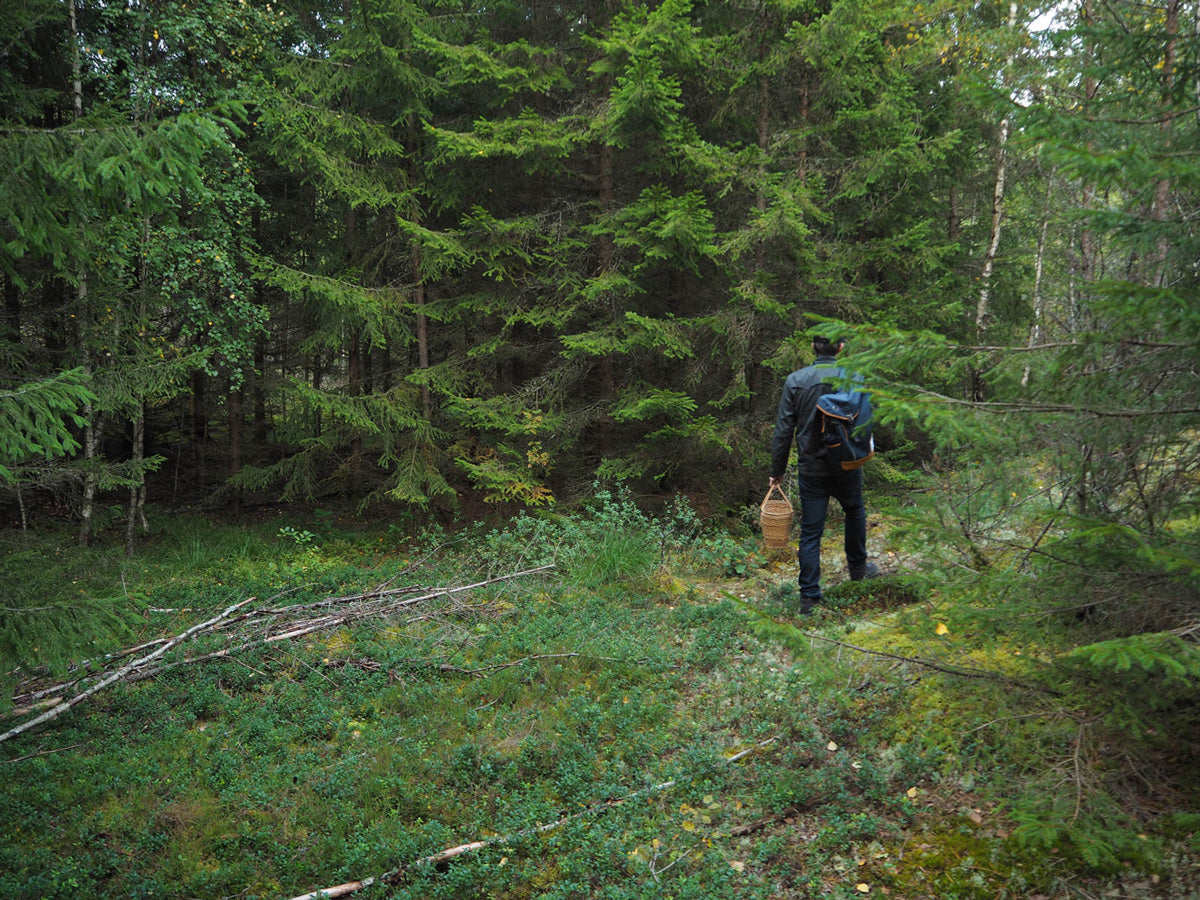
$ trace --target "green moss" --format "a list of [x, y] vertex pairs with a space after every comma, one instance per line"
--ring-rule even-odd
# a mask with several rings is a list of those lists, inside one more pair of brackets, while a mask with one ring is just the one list
[[957, 827], [943, 824], [914, 833], [903, 845], [873, 863], [873, 874], [897, 896], [938, 898], [942, 900], [990, 900], [1002, 896], [1027, 896], [1050, 888], [1056, 878], [1053, 859], [1021, 848], [1012, 840], [987, 834], [968, 823]]

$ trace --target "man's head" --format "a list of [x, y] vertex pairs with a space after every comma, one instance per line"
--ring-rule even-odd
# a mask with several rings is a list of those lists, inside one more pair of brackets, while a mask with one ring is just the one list
[[822, 336], [817, 336], [813, 338], [813, 348], [816, 355], [821, 356], [832, 356], [836, 355], [843, 349], [845, 342], [843, 338], [836, 338], [832, 339]]

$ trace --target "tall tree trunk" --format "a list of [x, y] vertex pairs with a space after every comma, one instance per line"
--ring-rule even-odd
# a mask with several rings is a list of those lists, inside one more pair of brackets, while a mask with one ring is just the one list
[[[1004, 206], [1005, 183], [1007, 171], [1007, 144], [1012, 115], [1006, 112], [1001, 121], [997, 138], [996, 171], [993, 189], [991, 222], [989, 235], [980, 276], [980, 286], [974, 321], [976, 339], [982, 342], [986, 332], [990, 309], [990, 297], [991, 279], [1000, 241]], [[971, 398], [978, 401], [983, 399], [982, 380], [979, 371], [973, 370], [971, 374]], [[1010, 0], [1007, 24], [1010, 35], [1016, 25], [1017, 2]], [[1011, 51], [1006, 58], [1003, 84], [1008, 85], [1008, 71], [1012, 64], [1013, 57]]]
[[[427, 371], [430, 365], [428, 325], [424, 309], [426, 301], [426, 287], [422, 273], [422, 247], [415, 241], [412, 252], [412, 262], [415, 280], [414, 287], [414, 304], [416, 312], [415, 322], [418, 358], [418, 369], [423, 373]], [[420, 395], [425, 416], [427, 420], [432, 418], [432, 401], [428, 385], [423, 380], [420, 386]]]
[[[423, 249], [419, 238], [414, 238], [411, 253], [411, 262], [413, 273], [413, 302], [415, 310], [415, 331], [417, 343], [417, 365], [420, 372], [424, 373], [428, 370], [430, 363], [428, 323], [425, 311], [427, 287], [423, 271]], [[421, 176], [416, 159], [416, 149], [419, 144], [419, 130], [415, 114], [408, 117], [408, 147], [413, 156], [410, 168], [410, 177], [413, 185], [420, 183]], [[419, 391], [426, 420], [432, 420], [432, 399], [428, 384], [422, 381]], [[419, 204], [415, 199], [412, 211], [412, 219], [415, 225], [421, 225], [422, 215]]]
[[205, 482], [205, 468], [207, 459], [206, 442], [208, 426], [207, 417], [207, 388], [205, 372], [196, 369], [190, 376], [190, 384], [188, 418], [189, 440], [194, 461], [193, 486], [196, 490], [203, 490]]
[[[600, 145], [598, 158], [600, 193], [600, 216], [606, 215], [612, 209], [615, 202], [614, 151], [611, 145], [605, 142]], [[605, 353], [599, 359], [600, 391], [605, 404], [614, 402], [617, 392], [616, 376], [612, 353]], [[599, 273], [608, 272], [615, 264], [616, 249], [612, 234], [601, 234], [599, 249]], [[607, 422], [599, 429], [598, 442], [602, 455], [609, 456], [612, 450], [612, 428]]]
[[[245, 424], [244, 397], [243, 387], [239, 386], [235, 388], [231, 387], [228, 394], [228, 432], [230, 461], [229, 466], [229, 477], [231, 478], [239, 474], [243, 466], [243, 436]], [[239, 487], [233, 487], [231, 498], [232, 511], [236, 517], [240, 518], [243, 512], [243, 490]]]
[[[810, 105], [810, 79], [811, 73], [809, 68], [806, 64], [801, 73], [801, 81], [799, 95], [799, 119], [802, 128], [806, 126], [809, 117]], [[797, 173], [798, 180], [803, 184], [807, 177], [807, 164], [808, 158], [806, 138], [802, 135], [800, 139], [800, 146]]]
[[380, 359], [377, 367], [380, 391], [385, 393], [391, 389], [392, 385], [391, 335], [387, 334], [384, 339], [383, 345], [379, 349], [379, 353]]
[[[320, 391], [323, 381], [323, 361], [320, 349], [316, 349], [312, 355], [311, 378], [312, 386], [314, 391]], [[314, 436], [320, 437], [322, 432], [322, 410], [318, 407], [314, 412], [314, 417], [312, 425]]]
[[[1169, 131], [1172, 121], [1170, 96], [1174, 87], [1177, 43], [1179, 27], [1179, 12], [1180, 0], [1169, 0], [1166, 11], [1166, 41], [1163, 57], [1163, 114], [1160, 120], [1160, 130], [1165, 133]], [[1155, 221], [1161, 223], [1166, 221], [1170, 199], [1170, 181], [1162, 177], [1156, 185], [1152, 216]], [[1152, 283], [1161, 288], [1167, 281], [1167, 261], [1170, 249], [1168, 239], [1163, 235], [1159, 237]]]
[[[144, 509], [146, 490], [144, 474], [139, 477], [138, 483], [131, 487], [125, 534], [125, 552], [127, 557], [132, 557], [135, 549], [135, 529], [139, 518], [144, 531], [148, 531], [148, 524], [145, 518]], [[145, 404], [139, 401], [134, 411], [132, 419], [132, 441], [131, 461], [139, 470], [144, 459], [145, 417]]]
[[[614, 146], [602, 134], [596, 157], [598, 192], [598, 208], [594, 221], [600, 221], [613, 211], [616, 199]], [[617, 379], [612, 352], [603, 352], [597, 363], [597, 394], [602, 408], [609, 414], [614, 406], [617, 394]], [[616, 246], [613, 234], [600, 232], [597, 249], [597, 275], [612, 271], [616, 264]], [[607, 458], [613, 454], [613, 420], [607, 414], [596, 429], [596, 444], [601, 456]], [[599, 90], [605, 106], [612, 103], [613, 75], [607, 74], [600, 81]], [[608, 25], [616, 14], [617, 6], [616, 0], [606, 0], [604, 25]]]
[[[757, 135], [760, 158], [758, 173], [760, 183], [756, 191], [756, 208], [760, 215], [765, 215], [767, 208], [766, 192], [763, 186], [767, 172], [766, 160], [769, 147], [770, 109], [770, 96], [768, 79], [764, 75], [759, 80], [759, 104], [757, 124]], [[760, 244], [758, 251], [758, 259], [761, 267], [764, 249]]]
[[[1200, 40], [1200, 2], [1196, 2], [1193, 14], [1193, 40]], [[1196, 99], [1196, 116], [1197, 124], [1200, 125], [1200, 71], [1197, 71], [1194, 87], [1193, 88]]]
[[[142, 464], [144, 460], [145, 432], [145, 401], [140, 397], [131, 413], [131, 460], [135, 467], [137, 482], [131, 486], [128, 505], [125, 540], [125, 551], [127, 556], [132, 557], [134, 550], [135, 525], [140, 518], [144, 531], [149, 531], [145, 516], [146, 483]], [[146, 253], [150, 237], [150, 217], [143, 217], [138, 269], [138, 292], [141, 297], [148, 287], [147, 258]]]
[[[97, 460], [101, 436], [102, 418], [90, 400], [83, 407], [83, 417], [86, 421], [82, 441], [83, 456], [86, 463], [81, 493], [79, 541], [80, 546], [87, 546], [91, 540], [93, 527], [94, 507], [98, 479], [91, 465]], [[83, 315], [79, 313], [79, 338], [81, 350], [82, 368], [86, 378], [89, 382], [93, 374], [91, 354], [88, 346], [89, 336], [83, 323]], [[81, 310], [87, 305], [87, 280], [82, 278], [76, 292], [78, 305]]]
[[[361, 353], [361, 329], [356, 326], [349, 330], [347, 346], [347, 363], [348, 391], [351, 398], [363, 395]], [[351, 494], [357, 496], [360, 482], [360, 468], [362, 452], [362, 437], [358, 427], [353, 427], [349, 445], [350, 487]]]
[[266, 361], [266, 337], [260, 334], [256, 340], [254, 354], [255, 375], [253, 389], [254, 441], [258, 444], [265, 444], [267, 437], [266, 408], [265, 392], [263, 386]]
[[[981, 282], [974, 323], [977, 337], [982, 338], [985, 332], [987, 320], [990, 310], [990, 283], [1000, 240], [1007, 165], [1007, 144], [1012, 114], [1006, 113], [1001, 121], [997, 138], [996, 173], [993, 189], [991, 224], [980, 277]], [[1010, 2], [1007, 24], [1010, 32], [1016, 27], [1017, 2]], [[1008, 84], [1007, 71], [1013, 62], [1011, 52], [1006, 59], [1004, 84]]]
[[[267, 334], [260, 332], [256, 337], [254, 351], [254, 367], [252, 387], [253, 419], [254, 424], [253, 441], [259, 445], [265, 444], [267, 437], [266, 406], [264, 383], [266, 368], [266, 358]], [[260, 205], [254, 205], [252, 212], [252, 231], [259, 247], [264, 245], [261, 210]], [[263, 289], [260, 281], [256, 279], [254, 289], [255, 299], [258, 304], [263, 305]]]
[[[83, 416], [86, 421], [82, 443], [83, 453], [86, 465], [81, 493], [79, 543], [83, 547], [91, 542], [97, 479], [92, 466], [97, 457], [101, 438], [99, 417], [90, 401], [84, 405]], [[78, 330], [77, 337], [81, 355], [82, 367], [86, 377], [90, 381], [93, 374], [86, 311], [88, 296], [87, 276], [81, 264], [76, 289], [76, 299]], [[73, 116], [77, 123], [82, 117], [82, 82], [75, 0], [69, 0], [69, 15], [73, 54], [72, 59]]]
[[[770, 139], [770, 85], [765, 73], [759, 78], [758, 97], [757, 141], [761, 159], [758, 169], [759, 184], [756, 191], [755, 206], [761, 220], [765, 219], [768, 206], [765, 187]], [[747, 386], [747, 395], [743, 409], [748, 414], [753, 415], [761, 383], [761, 353], [758, 340], [752, 340], [742, 368], [742, 374]], [[755, 250], [755, 264], [758, 272], [765, 272], [767, 267], [766, 240], [759, 238]], [[756, 335], [760, 332], [757, 323], [753, 326]], [[760, 52], [759, 63], [763, 60], [765, 50]], [[764, 49], [767, 43], [763, 40]]]
[[[1028, 344], [1031, 349], [1041, 341], [1045, 300], [1041, 290], [1046, 240], [1050, 214], [1050, 206], [1055, 173], [1052, 171], [1046, 181], [1046, 195], [1035, 253], [1035, 273], [1032, 302], [1033, 308], [1033, 317]], [[1026, 365], [1023, 370], [1021, 382], [1022, 387], [1028, 386], [1031, 370], [1030, 366]]]
[[961, 232], [961, 217], [960, 202], [957, 183], [950, 183], [947, 219], [947, 237], [952, 242], [958, 242]]
[[[1096, 205], [1097, 193], [1096, 186], [1090, 182], [1082, 185], [1081, 205], [1084, 216], [1084, 222], [1079, 233], [1079, 292], [1088, 290], [1095, 279], [1099, 277], [1099, 247], [1094, 234], [1087, 223], [1087, 215]], [[1099, 84], [1096, 76], [1088, 74], [1084, 86], [1084, 115], [1090, 114], [1098, 94]], [[1091, 25], [1094, 20], [1092, 0], [1082, 0], [1080, 11], [1081, 20], [1085, 27]], [[1084, 306], [1077, 298], [1072, 308], [1080, 309]]]
[[21, 344], [21, 311], [20, 294], [12, 276], [6, 276], [4, 280], [4, 334], [10, 343]]

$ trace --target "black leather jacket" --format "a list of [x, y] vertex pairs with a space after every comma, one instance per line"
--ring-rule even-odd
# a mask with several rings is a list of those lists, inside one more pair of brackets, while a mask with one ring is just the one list
[[819, 394], [818, 385], [827, 383], [841, 371], [835, 356], [818, 356], [812, 365], [793, 372], [786, 379], [781, 398], [772, 443], [771, 478], [777, 478], [783, 475], [787, 467], [791, 445], [795, 439], [798, 451], [798, 469], [800, 473], [809, 476], [829, 475], [829, 469], [825, 459], [809, 453], [808, 441], [812, 430], [812, 423]]

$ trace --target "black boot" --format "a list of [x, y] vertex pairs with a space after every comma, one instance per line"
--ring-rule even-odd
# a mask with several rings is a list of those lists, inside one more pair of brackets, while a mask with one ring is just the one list
[[869, 580], [880, 576], [880, 571], [877, 565], [870, 562], [866, 562], [860, 567], [850, 567], [850, 581], [856, 581]]

